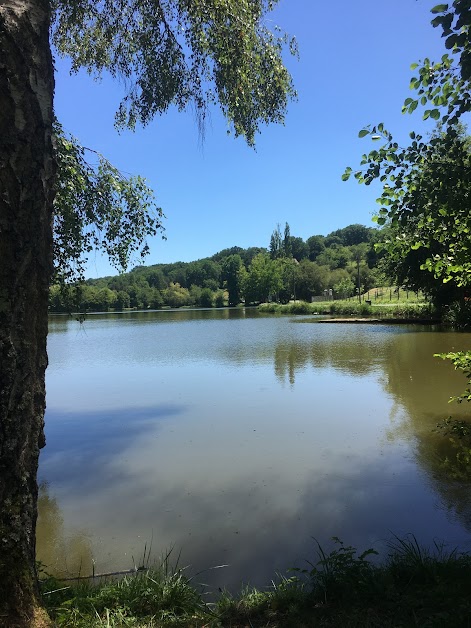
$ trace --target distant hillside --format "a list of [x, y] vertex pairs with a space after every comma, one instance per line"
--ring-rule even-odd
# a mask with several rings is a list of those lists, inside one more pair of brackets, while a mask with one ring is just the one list
[[354, 292], [360, 272], [361, 288], [366, 290], [378, 282], [377, 257], [374, 246], [382, 233], [377, 229], [355, 223], [326, 235], [313, 235], [306, 240], [290, 235], [288, 223], [283, 236], [279, 227], [273, 232], [269, 247], [250, 247], [246, 249], [236, 246], [222, 250], [209, 257], [191, 262], [179, 262], [135, 267], [129, 273], [88, 280], [80, 286], [71, 286], [66, 289], [55, 286], [51, 286], [50, 311], [88, 310], [93, 311], [130, 308], [146, 309], [150, 308], [190, 306], [209, 307], [236, 304], [242, 300], [249, 302], [258, 302], [268, 299], [286, 301], [294, 296], [307, 300], [329, 288], [346, 296]]

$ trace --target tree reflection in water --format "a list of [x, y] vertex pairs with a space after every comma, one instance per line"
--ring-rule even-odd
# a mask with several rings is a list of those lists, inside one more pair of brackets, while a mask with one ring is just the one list
[[[456, 517], [467, 530], [471, 532], [471, 474], [466, 478], [453, 467], [457, 451], [447, 436], [437, 429], [437, 425], [450, 415], [454, 418], [471, 422], [471, 407], [466, 404], [448, 404], [449, 397], [460, 394], [467, 381], [462, 374], [454, 371], [451, 365], [434, 357], [433, 353], [446, 352], [470, 343], [470, 334], [446, 333], [433, 333], [433, 343], [429, 330], [417, 328], [415, 332], [408, 329], [406, 333], [394, 333], [386, 342], [383, 336], [380, 348], [375, 340], [375, 327], [365, 325], [359, 338], [357, 329], [347, 337], [323, 341], [317, 337], [311, 345], [282, 342], [277, 344], [274, 355], [274, 367], [276, 375], [281, 382], [288, 381], [294, 387], [297, 374], [309, 367], [331, 368], [358, 376], [365, 376], [375, 371], [382, 372], [381, 379], [385, 392], [393, 398], [395, 403], [391, 415], [391, 427], [386, 434], [389, 441], [404, 440], [414, 443], [414, 454], [417, 462], [427, 475], [444, 508], [452, 518]], [[452, 462], [447, 465], [443, 462], [447, 459]]]
[[36, 535], [37, 549], [37, 559], [46, 572], [58, 576], [90, 575], [93, 571], [93, 558], [90, 541], [85, 532], [76, 531], [73, 535], [66, 537], [64, 531], [63, 521], [56, 498], [50, 496], [47, 483], [42, 483], [39, 488], [38, 505], [38, 515]]

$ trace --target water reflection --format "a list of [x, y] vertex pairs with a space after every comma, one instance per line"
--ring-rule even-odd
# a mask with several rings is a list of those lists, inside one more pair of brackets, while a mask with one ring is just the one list
[[[439, 497], [441, 507], [446, 511], [451, 519], [457, 518], [466, 529], [471, 532], [471, 487], [469, 482], [456, 481], [442, 463], [445, 458], [453, 459], [456, 454], [448, 439], [436, 430], [437, 424], [450, 415], [457, 419], [471, 421], [471, 407], [467, 404], [447, 403], [450, 396], [458, 394], [465, 388], [466, 380], [462, 373], [454, 370], [450, 362], [445, 362], [430, 355], [430, 343], [425, 335], [411, 334], [407, 339], [401, 338], [396, 342], [394, 358], [385, 362], [385, 387], [394, 397], [403, 410], [394, 427], [389, 433], [390, 439], [399, 438], [412, 440], [415, 444], [414, 453], [419, 465], [426, 473], [429, 481]], [[469, 334], [448, 333], [433, 335], [433, 352], [447, 352], [455, 350], [466, 350], [470, 348], [470, 339]]]
[[74, 314], [49, 314], [49, 333], [59, 333], [67, 331], [79, 324], [86, 324], [97, 321], [104, 322], [111, 324], [126, 321], [136, 325], [149, 323], [182, 322], [208, 320], [237, 320], [251, 318], [262, 318], [267, 316], [259, 313], [256, 307], [232, 308], [204, 308], [152, 310], [139, 311], [105, 312], [91, 312], [84, 315]]
[[107, 477], [104, 472], [110, 459], [120, 457], [127, 463], [126, 452], [132, 442], [150, 430], [157, 434], [160, 423], [173, 419], [183, 412], [184, 408], [174, 405], [163, 405], [159, 406], [139, 408], [139, 407], [85, 412], [59, 411], [50, 410], [47, 414], [47, 447], [41, 460], [41, 468], [45, 477], [55, 485], [77, 484], [74, 489], [76, 496], [80, 493], [88, 495], [91, 490], [95, 490], [111, 482], [119, 483], [120, 477]]
[[42, 483], [39, 488], [38, 503], [38, 517], [36, 535], [36, 541], [38, 549], [37, 558], [45, 568], [47, 572], [66, 577], [90, 573], [93, 569], [92, 546], [91, 540], [85, 531], [76, 530], [73, 534], [66, 535], [64, 528], [62, 515], [57, 500], [50, 496], [47, 483]]
[[288, 379], [291, 384], [295, 383], [296, 373], [304, 370], [309, 367], [322, 369], [331, 368], [355, 375], [366, 375], [376, 370], [383, 363], [387, 345], [394, 341], [396, 334], [389, 339], [388, 328], [383, 328], [378, 335], [376, 326], [371, 328], [364, 325], [348, 325], [352, 328], [350, 334], [345, 333], [339, 334], [337, 329], [321, 326], [312, 327], [314, 332], [311, 336], [311, 342], [306, 342], [304, 336], [301, 342], [277, 342], [274, 353], [275, 373], [282, 382]]
[[[440, 537], [466, 547], [467, 505], [453, 496], [451, 510], [464, 513], [459, 521], [450, 517], [447, 503], [436, 502], [443, 489], [431, 479], [433, 464], [422, 452], [437, 418], [448, 413], [447, 397], [462, 388], [462, 378], [432, 353], [470, 346], [471, 335], [442, 334], [413, 328], [294, 324], [285, 318], [262, 318], [252, 311], [233, 310], [225, 312], [136, 313], [128, 318], [104, 316], [85, 321], [85, 333], [78, 335], [75, 327], [50, 333], [49, 344], [51, 367], [48, 372], [47, 448], [41, 455], [40, 477], [49, 482], [50, 499], [61, 512], [61, 526], [57, 534], [69, 538], [81, 530], [98, 571], [128, 568], [152, 538], [155, 554], [175, 545], [196, 571], [227, 562], [232, 567], [201, 576], [218, 586], [237, 586], [242, 577], [260, 585], [267, 584], [276, 569], [284, 569], [313, 555], [312, 535], [325, 544], [333, 534], [361, 547], [378, 544], [393, 531], [397, 534], [415, 533], [424, 543]], [[55, 530], [43, 517], [41, 526]], [[38, 540], [40, 553], [45, 541]]]

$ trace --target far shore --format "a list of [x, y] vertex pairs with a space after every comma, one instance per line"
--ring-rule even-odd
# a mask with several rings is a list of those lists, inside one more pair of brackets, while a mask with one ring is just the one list
[[440, 324], [440, 319], [420, 318], [372, 318], [364, 317], [362, 318], [340, 318], [316, 319], [315, 322], [322, 323], [355, 323], [378, 324], [416, 324], [429, 325]]

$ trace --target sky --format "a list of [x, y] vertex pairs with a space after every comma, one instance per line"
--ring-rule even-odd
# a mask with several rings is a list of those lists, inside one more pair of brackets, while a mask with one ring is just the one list
[[[431, 121], [423, 122], [418, 109], [413, 116], [401, 114], [402, 103], [410, 94], [411, 63], [427, 57], [438, 61], [445, 51], [440, 31], [430, 26], [431, 10], [437, 0], [329, 0], [280, 0], [278, 7], [269, 17], [269, 25], [277, 25], [298, 40], [300, 60], [286, 55], [286, 63], [293, 76], [299, 99], [290, 103], [285, 125], [266, 126], [257, 138], [255, 151], [227, 134], [227, 123], [217, 108], [212, 110], [203, 142], [192, 110], [180, 114], [174, 108], [143, 129], [118, 133], [114, 127], [114, 115], [123, 94], [123, 85], [106, 77], [96, 82], [84, 72], [70, 76], [68, 60], [56, 58], [55, 112], [62, 125], [84, 145], [100, 152], [122, 171], [145, 177], [165, 215], [166, 241], [157, 236], [149, 241], [151, 251], [145, 265], [202, 259], [228, 247], [268, 246], [271, 234], [278, 224], [290, 223], [291, 235], [305, 239], [315, 234], [325, 234], [353, 223], [374, 226], [371, 219], [377, 208], [378, 187], [359, 185], [354, 179], [342, 183], [341, 176], [346, 166], [358, 167], [362, 153], [371, 151], [371, 140], [358, 138], [358, 131], [368, 124], [383, 122], [400, 143], [405, 143], [411, 130], [429, 132], [433, 127]], [[118, 272], [99, 254], [91, 256], [87, 269], [86, 277], [98, 277]]]

